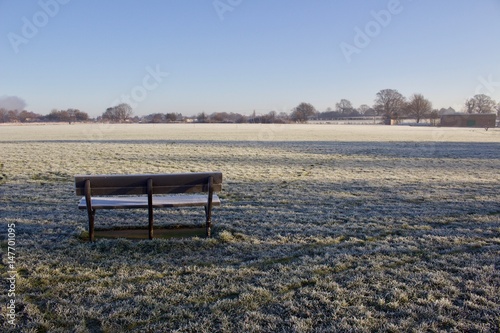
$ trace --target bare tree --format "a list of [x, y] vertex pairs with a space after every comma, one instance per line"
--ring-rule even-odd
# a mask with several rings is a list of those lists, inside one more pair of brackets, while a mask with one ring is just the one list
[[179, 115], [173, 112], [171, 113], [167, 113], [165, 116], [166, 121], [169, 122], [174, 122], [178, 120], [180, 118], [182, 118], [182, 114], [179, 118]]
[[277, 116], [278, 120], [283, 123], [285, 123], [289, 121], [290, 119], [290, 115], [289, 117], [288, 113], [284, 112], [280, 112]]
[[378, 92], [376, 96], [375, 103], [373, 107], [379, 115], [383, 115], [388, 119], [393, 119], [398, 118], [400, 114], [404, 111], [406, 103], [406, 98], [396, 90], [392, 89], [385, 89]]
[[132, 108], [129, 104], [123, 103], [115, 107], [116, 113], [118, 118], [120, 122], [124, 122], [125, 121], [131, 117], [133, 113]]
[[468, 113], [474, 113], [475, 111], [475, 100], [474, 98], [470, 98], [466, 100], [465, 103], [464, 111]]
[[354, 109], [351, 102], [349, 100], [345, 99], [341, 99], [341, 101], [337, 103], [336, 104], [336, 111], [340, 113], [341, 115], [346, 116], [350, 115], [354, 110]]
[[296, 108], [294, 108], [291, 114], [291, 118], [293, 121], [300, 122], [307, 122], [308, 118], [316, 114], [317, 112], [316, 110], [311, 104], [302, 102], [304, 103], [299, 104]]
[[196, 120], [197, 118], [197, 121], [201, 123], [205, 123], [209, 122], [209, 119], [205, 112], [201, 112], [203, 113], [198, 114]]
[[132, 111], [132, 107], [125, 103], [123, 103], [116, 106], [108, 108], [103, 114], [102, 117], [103, 119], [108, 120], [112, 122], [124, 122], [128, 119], [130, 119], [133, 113]]
[[437, 109], [433, 109], [429, 114], [429, 117], [430, 121], [433, 126], [436, 126], [437, 122], [437, 121], [439, 118], [439, 114]]
[[409, 116], [416, 118], [416, 122], [419, 123], [422, 118], [427, 115], [432, 111], [432, 104], [429, 100], [425, 99], [422, 94], [415, 94], [410, 97], [410, 101], [408, 102], [406, 110]]
[[464, 108], [467, 113], [492, 113], [495, 111], [495, 107], [496, 103], [491, 97], [484, 94], [478, 94], [473, 97], [466, 100], [465, 104], [465, 108]]
[[19, 113], [19, 121], [22, 122], [30, 122], [39, 121], [42, 117], [42, 115], [37, 114], [33, 112], [25, 110], [24, 110]]
[[276, 121], [277, 116], [277, 112], [273, 110], [268, 113], [268, 116], [270, 123], [275, 123]]
[[2, 123], [7, 121], [7, 119], [8, 111], [6, 109], [2, 108], [0, 108], [0, 122]]
[[151, 117], [150, 122], [153, 123], [163, 123], [165, 118], [164, 114], [160, 113], [154, 113], [156, 114], [152, 114]]
[[358, 112], [362, 115], [363, 115], [371, 108], [368, 105], [364, 104], [363, 104], [358, 107]]
[[89, 119], [89, 115], [85, 112], [81, 111], [77, 109], [75, 111], [75, 115], [76, 121], [87, 121]]
[[477, 113], [493, 113], [496, 103], [491, 97], [484, 94], [478, 94], [480, 95], [475, 95], [476, 103], [476, 109]]

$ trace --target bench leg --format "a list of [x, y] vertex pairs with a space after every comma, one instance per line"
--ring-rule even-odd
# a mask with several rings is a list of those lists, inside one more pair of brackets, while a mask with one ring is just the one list
[[211, 210], [209, 207], [205, 206], [206, 222], [206, 237], [209, 238], [211, 237]]
[[148, 215], [149, 225], [148, 223], [149, 239], [152, 240], [153, 238], [153, 181], [150, 177], [147, 181], [147, 185], [148, 203]]
[[149, 218], [148, 231], [149, 235], [149, 239], [152, 240], [153, 238], [153, 219], [154, 221], [153, 214], [153, 208], [151, 207], [149, 207], [148, 212]]
[[94, 242], [94, 225], [95, 209], [92, 209], [88, 211], [89, 225], [89, 238], [91, 242]]

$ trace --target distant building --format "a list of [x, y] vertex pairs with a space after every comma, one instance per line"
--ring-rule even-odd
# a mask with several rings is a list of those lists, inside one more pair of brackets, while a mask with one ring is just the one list
[[441, 117], [440, 126], [445, 127], [464, 127], [487, 128], [492, 128], [496, 126], [496, 114], [450, 114], [448, 115], [442, 115]]

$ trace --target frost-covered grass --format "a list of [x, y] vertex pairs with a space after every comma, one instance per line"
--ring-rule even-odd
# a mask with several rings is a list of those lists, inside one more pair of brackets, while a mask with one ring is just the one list
[[[2, 332], [49, 332], [308, 332], [357, 331], [417, 332], [440, 331], [497, 332], [500, 325], [500, 130], [368, 126], [296, 125], [106, 125], [0, 126], [0, 173], [7, 177], [0, 186], [2, 262], [6, 263], [6, 224], [16, 224], [16, 315], [17, 329], [6, 323], [7, 292], [0, 292]], [[72, 182], [74, 174], [183, 172], [221, 170], [224, 174], [223, 205], [214, 209], [214, 237], [146, 240], [100, 239], [92, 245], [80, 238], [87, 229], [86, 213], [78, 210]], [[147, 212], [143, 210], [97, 211], [96, 226], [104, 227], [147, 224]], [[156, 210], [157, 225], [195, 225], [204, 222], [200, 209]], [[1, 266], [2, 279], [6, 278], [6, 266]]]

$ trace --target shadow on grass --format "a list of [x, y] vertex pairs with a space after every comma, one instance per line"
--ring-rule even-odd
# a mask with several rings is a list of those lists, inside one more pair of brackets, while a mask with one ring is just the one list
[[[285, 146], [292, 151], [302, 152], [306, 151], [310, 154], [324, 155], [341, 154], [347, 154], [351, 156], [371, 156], [391, 158], [445, 158], [456, 159], [461, 158], [487, 160], [495, 160], [500, 158], [497, 152], [500, 146], [499, 142], [441, 142], [437, 137], [435, 141], [416, 142], [412, 141], [388, 142], [380, 141], [284, 141], [275, 140], [271, 141], [221, 140], [105, 140], [45, 140], [3, 141], [2, 144], [16, 144], [23, 145], [27, 143], [66, 144], [77, 144], [81, 149], [82, 145], [106, 144], [129, 145], [152, 145], [185, 146], [194, 145], [198, 147], [205, 146], [257, 148], [271, 148], [281, 149]], [[273, 164], [279, 163], [281, 161], [274, 159]], [[268, 163], [267, 156], [265, 162]], [[259, 157], [255, 156], [252, 160]]]
[[[116, 228], [96, 229], [95, 232], [95, 239], [114, 239], [123, 238], [133, 240], [144, 240], [149, 238], [148, 229], [143, 227], [129, 227], [125, 228], [121, 227], [114, 227]], [[199, 237], [204, 239], [206, 236], [206, 231], [205, 227], [193, 226], [183, 226], [181, 227], [160, 227], [154, 228], [153, 234], [153, 238], [158, 239], [187, 238]], [[87, 230], [80, 235], [81, 240], [89, 241], [89, 236]]]

